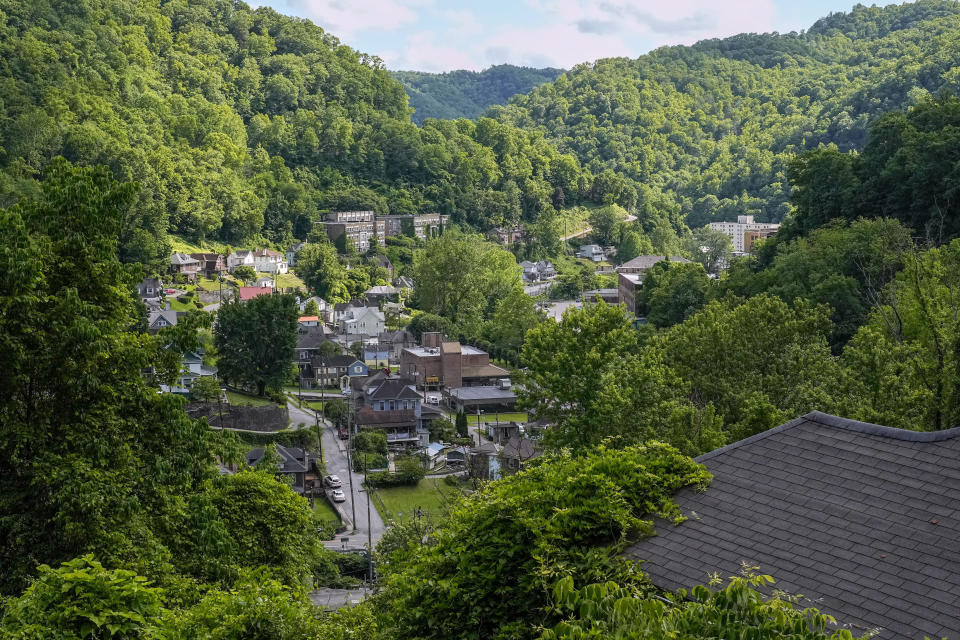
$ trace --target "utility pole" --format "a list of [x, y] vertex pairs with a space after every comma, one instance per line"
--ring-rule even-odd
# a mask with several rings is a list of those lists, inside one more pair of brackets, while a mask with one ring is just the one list
[[323, 461], [322, 437], [322, 433], [321, 428], [319, 422], [319, 415], [316, 409], [314, 409], [316, 430], [318, 439], [318, 445], [320, 460]]
[[372, 545], [372, 530], [370, 504], [370, 494], [372, 487], [367, 482], [367, 459], [364, 455], [364, 483], [366, 486], [367, 508], [368, 530], [368, 579], [372, 585], [373, 579]]

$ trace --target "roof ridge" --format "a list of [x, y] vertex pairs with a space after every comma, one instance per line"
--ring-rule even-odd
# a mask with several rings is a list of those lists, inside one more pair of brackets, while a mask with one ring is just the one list
[[937, 442], [960, 436], [960, 426], [938, 431], [917, 431], [874, 424], [836, 416], [818, 411], [813, 411], [802, 417], [809, 421], [824, 425], [898, 440], [914, 442]]
[[960, 426], [944, 430], [931, 432], [922, 432], [874, 424], [836, 416], [815, 410], [788, 422], [696, 457], [694, 461], [703, 462], [718, 455], [776, 434], [805, 422], [812, 422], [825, 426], [898, 440], [912, 442], [937, 442], [960, 436]]

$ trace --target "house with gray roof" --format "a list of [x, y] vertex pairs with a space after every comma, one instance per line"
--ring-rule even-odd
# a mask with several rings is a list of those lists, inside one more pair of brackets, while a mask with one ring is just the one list
[[960, 637], [960, 427], [937, 432], [906, 431], [813, 412], [795, 420], [696, 458], [715, 476], [705, 493], [684, 488], [674, 498], [688, 519], [677, 526], [659, 521], [656, 535], [630, 546], [627, 556], [643, 561], [642, 568], [657, 586], [670, 591], [707, 583], [714, 572], [722, 577], [737, 575], [744, 564], [776, 579], [775, 589], [802, 595], [800, 606], [814, 606], [847, 625], [855, 637], [876, 628], [878, 640]]
[[[294, 447], [285, 447], [276, 443], [276, 450], [280, 458], [280, 466], [277, 472], [277, 476], [285, 476], [291, 480], [293, 490], [301, 495], [304, 491], [305, 481], [310, 465], [310, 456], [305, 450]], [[253, 448], [246, 455], [246, 461], [251, 467], [255, 467], [263, 460], [265, 453], [265, 448]]]
[[149, 333], [154, 334], [164, 328], [176, 326], [178, 319], [178, 312], [168, 309], [163, 309], [156, 311], [152, 311], [148, 313], [147, 327]]

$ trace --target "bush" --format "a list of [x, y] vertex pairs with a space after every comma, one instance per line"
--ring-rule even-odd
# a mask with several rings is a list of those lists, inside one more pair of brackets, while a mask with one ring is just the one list
[[378, 453], [373, 453], [360, 451], [353, 454], [353, 468], [355, 472], [361, 472], [372, 469], [385, 469], [388, 465], [388, 460], [386, 456]]
[[425, 470], [418, 458], [411, 456], [405, 456], [395, 459], [395, 467], [396, 471], [392, 473], [387, 471], [367, 474], [366, 481], [368, 485], [375, 488], [399, 486], [415, 486], [425, 475]]
[[387, 451], [387, 443], [386, 434], [380, 431], [361, 431], [352, 438], [353, 448], [357, 451], [362, 452], [375, 453], [386, 457]]
[[186, 304], [190, 302], [190, 296], [186, 295], [180, 295], [176, 297], [177, 301], [183, 304]]

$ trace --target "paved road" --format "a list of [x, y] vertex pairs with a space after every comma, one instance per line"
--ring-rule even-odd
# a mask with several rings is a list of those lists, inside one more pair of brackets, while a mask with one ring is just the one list
[[[347, 500], [341, 506], [348, 519], [352, 518], [355, 506], [356, 521], [352, 523], [353, 529], [337, 536], [335, 540], [326, 542], [325, 545], [332, 548], [341, 548], [341, 538], [350, 537], [349, 546], [354, 547], [365, 545], [371, 537], [374, 548], [382, 536], [386, 526], [372, 502], [370, 504], [368, 525], [366, 492], [362, 490], [363, 473], [351, 473], [348, 468], [346, 452], [346, 441], [338, 439], [332, 425], [321, 423], [322, 435], [322, 445], [328, 474], [336, 475], [341, 479]], [[296, 425], [302, 422], [311, 429], [315, 423], [313, 412], [300, 409], [295, 404], [288, 402], [291, 422]], [[352, 474], [353, 480], [353, 492], [351, 493], [350, 478]]]
[[332, 589], [324, 588], [316, 590], [310, 593], [309, 596], [314, 605], [329, 610], [335, 610], [344, 606], [351, 606], [357, 604], [368, 596], [368, 590], [364, 587], [358, 587], [354, 589]]

